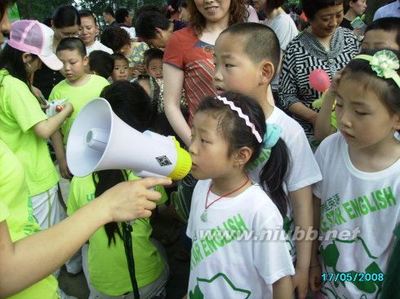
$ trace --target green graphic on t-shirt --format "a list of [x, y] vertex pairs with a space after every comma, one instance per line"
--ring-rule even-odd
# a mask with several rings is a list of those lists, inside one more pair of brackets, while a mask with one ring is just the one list
[[224, 292], [225, 294], [229, 294], [226, 298], [239, 299], [246, 299], [250, 297], [252, 291], [243, 289], [236, 287], [230, 279], [223, 273], [218, 273], [210, 279], [202, 278], [197, 278], [197, 284], [194, 290], [189, 290], [189, 299], [208, 299], [203, 297], [204, 295], [200, 287], [201, 285], [203, 289], [205, 288], [209, 288], [209, 293], [216, 293], [212, 291], [214, 285], [218, 284], [220, 288], [221, 284], [225, 285]]
[[195, 267], [205, 258], [224, 247], [233, 241], [237, 240], [242, 237], [245, 233], [249, 231], [243, 218], [239, 212], [238, 214], [230, 217], [217, 226], [212, 228], [208, 231], [202, 232], [201, 231], [202, 235], [193, 237], [194, 242], [192, 246], [191, 259], [191, 270]]
[[391, 187], [386, 187], [373, 191], [367, 195], [362, 195], [350, 200], [344, 200], [340, 198], [338, 194], [336, 194], [324, 202], [321, 206], [321, 215], [322, 213], [320, 230], [324, 233], [333, 228], [334, 226], [343, 224], [354, 219], [395, 206], [397, 201]]
[[[321, 246], [321, 254], [324, 264], [326, 273], [331, 274], [335, 277], [339, 277], [342, 272], [344, 276], [349, 273], [351, 277], [356, 277], [356, 273], [363, 273], [378, 274], [383, 273], [376, 261], [377, 257], [372, 254], [361, 237], [358, 237], [353, 240], [348, 240], [334, 239], [331, 244], [324, 247]], [[382, 281], [368, 281], [364, 279], [354, 279], [354, 281], [346, 281], [332, 279], [324, 283], [323, 293], [328, 296], [328, 295], [333, 296], [337, 299], [346, 299], [341, 297], [337, 290], [341, 286], [346, 288], [346, 284], [352, 284], [364, 294], [364, 296], [374, 294], [378, 296], [382, 288]], [[361, 265], [361, 269], [347, 271], [339, 268], [338, 263], [341, 257], [350, 252], [357, 253], [357, 257], [359, 261], [368, 261]]]

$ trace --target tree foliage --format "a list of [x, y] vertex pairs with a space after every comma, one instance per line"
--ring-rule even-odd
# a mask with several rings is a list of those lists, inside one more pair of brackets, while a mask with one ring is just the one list
[[21, 18], [32, 19], [36, 19], [42, 21], [47, 17], [51, 17], [55, 9], [60, 5], [65, 5], [72, 4], [79, 9], [89, 9], [94, 12], [97, 16], [101, 16], [103, 11], [107, 6], [111, 6], [115, 10], [124, 7], [134, 12], [138, 8], [144, 5], [151, 4], [160, 7], [166, 4], [166, 0], [42, 0], [38, 1], [26, 0], [17, 0], [19, 10]]
[[17, 2], [21, 18], [28, 19], [36, 19], [42, 22], [46, 17], [51, 17], [54, 11], [58, 6], [62, 5], [73, 4], [75, 0], [42, 0], [38, 1], [26, 0], [17, 0]]

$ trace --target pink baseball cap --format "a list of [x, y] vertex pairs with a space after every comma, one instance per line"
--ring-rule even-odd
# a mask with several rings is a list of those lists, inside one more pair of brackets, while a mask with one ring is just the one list
[[54, 33], [52, 29], [45, 25], [35, 20], [20, 20], [12, 23], [11, 28], [9, 41], [7, 43], [12, 47], [21, 51], [32, 54], [37, 55], [41, 60], [45, 64], [52, 70], [61, 70], [63, 66], [62, 62], [57, 57], [53, 52], [52, 48], [53, 46], [53, 39]]

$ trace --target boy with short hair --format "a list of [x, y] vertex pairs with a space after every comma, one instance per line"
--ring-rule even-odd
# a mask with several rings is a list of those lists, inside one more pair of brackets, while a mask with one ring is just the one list
[[[255, 23], [243, 23], [234, 25], [224, 30], [218, 38], [215, 45], [215, 61], [216, 67], [214, 80], [217, 91], [221, 93], [226, 90], [238, 92], [254, 98], [261, 106], [266, 116], [267, 130], [269, 125], [274, 124], [279, 126], [281, 131], [280, 136], [285, 142], [288, 148], [291, 160], [285, 182], [290, 200], [287, 216], [285, 218], [285, 229], [291, 239], [293, 238], [295, 225], [307, 233], [312, 227], [313, 219], [312, 185], [322, 179], [320, 170], [316, 162], [302, 127], [295, 121], [278, 108], [271, 105], [273, 101], [269, 92], [269, 85], [274, 76], [280, 62], [280, 45], [275, 33], [267, 26]], [[296, 241], [295, 249], [290, 243], [294, 240], [289, 240], [291, 254], [295, 259], [296, 273], [293, 279], [294, 286], [297, 288], [298, 298], [305, 298], [308, 290], [308, 279], [311, 255], [311, 240], [302, 239]], [[253, 180], [259, 181], [259, 174], [266, 162], [265, 155], [260, 155], [250, 173]]]
[[71, 126], [80, 110], [89, 102], [100, 95], [103, 88], [110, 84], [107, 80], [100, 76], [93, 74], [87, 74], [85, 70], [88, 64], [88, 58], [86, 55], [86, 49], [84, 43], [78, 38], [71, 37], [61, 40], [56, 50], [56, 55], [63, 63], [63, 67], [62, 72], [66, 79], [59, 83], [53, 88], [48, 100], [62, 99], [66, 99], [74, 106], [74, 111], [70, 118], [65, 122], [61, 128], [61, 132], [63, 135], [64, 144], [66, 144], [68, 136]]
[[392, 49], [398, 51], [400, 50], [400, 18], [392, 17], [377, 19], [367, 26], [361, 46], [362, 49]]

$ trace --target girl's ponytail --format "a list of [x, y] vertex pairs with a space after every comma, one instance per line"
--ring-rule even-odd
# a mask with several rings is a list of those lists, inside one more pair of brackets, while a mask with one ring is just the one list
[[[99, 196], [106, 191], [119, 183], [127, 180], [127, 175], [125, 171], [117, 170], [102, 170], [104, 171], [99, 171], [92, 174], [93, 178], [96, 188], [95, 193], [95, 197]], [[122, 240], [122, 234], [118, 225], [116, 222], [111, 222], [104, 225], [104, 227], [108, 238], [108, 245], [109, 247], [112, 243], [116, 244], [116, 240], [115, 235], [117, 234]]]
[[275, 145], [271, 149], [270, 156], [268, 160], [261, 171], [260, 176], [260, 185], [267, 189], [265, 190], [270, 196], [272, 200], [278, 208], [283, 218], [286, 217], [287, 212], [288, 208], [288, 198], [283, 186], [283, 184], [290, 162], [289, 152], [285, 143], [280, 137]]

